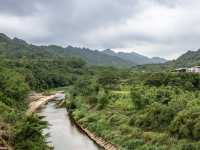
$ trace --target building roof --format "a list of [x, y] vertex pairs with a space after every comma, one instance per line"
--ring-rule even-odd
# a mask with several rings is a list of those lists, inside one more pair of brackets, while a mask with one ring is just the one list
[[200, 66], [193, 66], [195, 67], [191, 67], [194, 68], [200, 68]]
[[178, 68], [174, 70], [180, 71], [178, 70], [185, 70], [189, 68]]

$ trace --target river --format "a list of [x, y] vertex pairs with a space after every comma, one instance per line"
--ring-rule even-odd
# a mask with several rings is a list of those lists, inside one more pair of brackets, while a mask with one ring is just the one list
[[49, 125], [49, 128], [45, 129], [44, 132], [45, 133], [49, 133], [49, 138], [48, 136], [47, 141], [51, 142], [54, 146], [54, 149], [57, 150], [99, 150], [98, 146], [90, 139], [85, 135], [79, 131], [79, 130], [71, 121], [65, 108], [56, 108], [54, 102], [51, 102], [48, 104], [43, 108], [41, 110], [39, 113], [40, 116], [44, 116], [46, 117], [42, 120], [48, 121]]

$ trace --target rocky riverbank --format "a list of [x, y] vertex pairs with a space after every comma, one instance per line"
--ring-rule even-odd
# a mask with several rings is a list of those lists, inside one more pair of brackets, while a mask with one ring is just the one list
[[44, 105], [48, 103], [50, 101], [54, 100], [59, 96], [57, 95], [64, 92], [60, 91], [55, 93], [54, 93], [47, 95], [46, 95], [39, 93], [34, 93], [28, 96], [30, 97], [28, 98], [29, 104], [28, 109], [26, 113], [27, 115], [31, 115], [34, 112], [40, 108]]

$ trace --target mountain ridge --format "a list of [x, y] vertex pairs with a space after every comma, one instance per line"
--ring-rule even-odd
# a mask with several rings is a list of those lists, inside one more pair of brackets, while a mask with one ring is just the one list
[[[158, 60], [154, 58], [155, 60], [149, 58], [145, 56], [138, 54], [134, 52], [130, 53], [126, 53], [122, 52], [116, 53], [115, 52], [111, 50], [106, 52], [106, 51], [93, 50], [88, 48], [82, 48], [70, 46], [64, 47], [56, 45], [39, 46], [27, 43], [27, 42], [21, 39], [15, 37], [11, 38], [6, 35], [2, 33], [0, 33], [0, 54], [3, 55], [7, 56], [9, 58], [21, 58], [25, 56], [25, 57], [32, 58], [58, 58], [73, 57], [77, 57], [81, 58], [86, 61], [89, 65], [100, 65], [120, 67], [129, 67], [134, 66], [139, 64], [154, 63], [158, 63]], [[159, 62], [160, 64], [160, 59]]]
[[27, 43], [26, 41], [16, 38], [11, 39], [6, 35], [2, 33], [0, 35], [0, 55], [6, 56], [8, 58], [23, 58], [24, 56], [30, 58], [44, 58], [48, 59], [51, 58], [55, 58], [76, 57], [81, 58], [84, 60], [90, 65], [100, 65], [122, 67], [130, 67], [134, 65], [133, 63], [114, 56], [107, 55], [99, 51], [92, 50], [87, 48], [80, 48], [69, 46], [65, 47], [57, 46], [58, 45], [39, 46]]
[[107, 49], [101, 52], [108, 54], [109, 55], [116, 56], [125, 60], [127, 60], [133, 62], [135, 64], [139, 65], [148, 64], [152, 64], [163, 63], [167, 62], [167, 60], [163, 58], [158, 57], [154, 57], [150, 58], [146, 56], [139, 54], [135, 52], [114, 52], [113, 50]]

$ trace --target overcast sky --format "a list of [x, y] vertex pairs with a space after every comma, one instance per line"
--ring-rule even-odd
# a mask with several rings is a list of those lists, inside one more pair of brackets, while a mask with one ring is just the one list
[[0, 0], [0, 32], [4, 33], [12, 37], [18, 37], [34, 44], [56, 44], [64, 46], [70, 45], [74, 46], [87, 47], [94, 49], [105, 49], [109, 48], [118, 51], [124, 51], [128, 52], [133, 51], [149, 56], [158, 56], [172, 59], [175, 58], [188, 50], [195, 50], [200, 48], [200, 0]]

